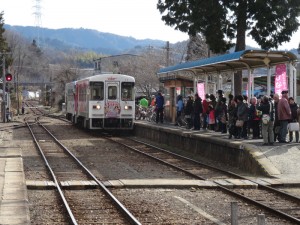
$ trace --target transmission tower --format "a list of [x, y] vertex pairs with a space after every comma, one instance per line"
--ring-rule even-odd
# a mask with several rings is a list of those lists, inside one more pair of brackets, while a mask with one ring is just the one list
[[40, 29], [42, 26], [42, 22], [41, 15], [42, 17], [41, 6], [41, 1], [43, 0], [34, 0], [34, 13], [33, 13], [35, 16], [36, 35], [36, 40], [37, 46], [41, 47], [40, 46]]

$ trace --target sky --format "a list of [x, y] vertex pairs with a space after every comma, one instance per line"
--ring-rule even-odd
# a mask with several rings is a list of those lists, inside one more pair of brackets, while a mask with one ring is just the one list
[[[4, 11], [4, 23], [10, 25], [33, 26], [40, 25], [41, 27], [53, 29], [66, 28], [79, 28], [94, 29], [101, 32], [111, 33], [123, 36], [129, 36], [138, 39], [154, 39], [173, 42], [174, 43], [188, 39], [188, 35], [182, 32], [175, 30], [171, 27], [166, 25], [161, 19], [161, 15], [156, 6], [158, 0], [83, 0], [17, 0], [0, 0], [0, 12]], [[291, 41], [280, 46], [278, 50], [287, 50], [293, 48], [298, 48], [300, 40], [300, 29], [292, 36]], [[35, 14], [38, 4], [40, 7], [41, 17], [37, 21]], [[257, 44], [252, 40], [247, 38], [246, 44], [257, 48]]]

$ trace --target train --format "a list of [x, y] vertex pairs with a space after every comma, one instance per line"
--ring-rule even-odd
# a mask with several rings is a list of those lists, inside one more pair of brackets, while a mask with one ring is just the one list
[[66, 118], [74, 124], [89, 130], [132, 130], [134, 126], [135, 110], [135, 79], [133, 76], [122, 74], [98, 74], [86, 78], [71, 82], [66, 84], [65, 91]]

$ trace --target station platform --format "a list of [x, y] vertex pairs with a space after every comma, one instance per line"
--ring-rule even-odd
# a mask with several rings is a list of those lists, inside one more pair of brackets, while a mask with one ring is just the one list
[[15, 123], [11, 122], [7, 123], [1, 124], [0, 139], [0, 203], [0, 224], [3, 225], [21, 224], [24, 225], [30, 224], [29, 210], [27, 193], [27, 189], [26, 185], [24, 172], [23, 167], [22, 154], [22, 150], [13, 139], [13, 131], [10, 129], [5, 129], [14, 125], [18, 125], [21, 123]]
[[236, 166], [257, 176], [266, 176], [278, 181], [280, 183], [295, 185], [300, 185], [300, 143], [290, 142], [292, 143], [283, 143], [275, 142], [273, 146], [263, 146], [263, 139], [251, 139], [251, 135], [248, 139], [229, 139], [229, 135], [209, 130], [203, 130], [197, 131], [188, 129], [168, 123], [155, 123], [142, 120], [137, 120], [135, 126], [135, 136], [145, 138], [158, 143], [164, 143], [169, 146], [200, 155], [211, 160], [223, 162], [229, 165]]

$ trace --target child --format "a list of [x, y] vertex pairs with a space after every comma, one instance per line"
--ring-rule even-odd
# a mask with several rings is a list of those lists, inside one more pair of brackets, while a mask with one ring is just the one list
[[209, 118], [209, 124], [210, 130], [214, 130], [215, 128], [215, 111], [212, 105], [210, 105], [208, 106]]

